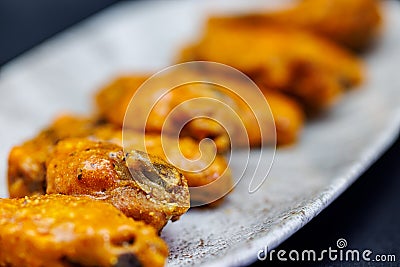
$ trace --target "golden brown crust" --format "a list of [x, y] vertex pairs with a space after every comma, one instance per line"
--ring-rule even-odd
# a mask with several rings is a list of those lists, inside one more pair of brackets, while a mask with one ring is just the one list
[[96, 107], [98, 112], [100, 116], [109, 122], [118, 125], [122, 126], [125, 114], [132, 97], [142, 83], [148, 79], [151, 75], [140, 74], [133, 76], [122, 76], [116, 79], [111, 83], [105, 86], [105, 87], [98, 91], [95, 97]]
[[[27, 195], [40, 194], [44, 194], [46, 187], [46, 162], [50, 159], [56, 145], [48, 135], [39, 134], [37, 137], [13, 149], [9, 157], [9, 188], [10, 196], [15, 197], [22, 197]], [[192, 187], [208, 184], [216, 180], [221, 180], [208, 188], [207, 197], [197, 194], [191, 196], [192, 201], [197, 202], [202, 202], [221, 196], [230, 191], [233, 185], [231, 173], [224, 158], [220, 155], [216, 155], [215, 159], [209, 167], [199, 172], [182, 171], [188, 182], [188, 185]], [[95, 121], [81, 117], [63, 116], [55, 121], [55, 123], [47, 129], [57, 133], [61, 129], [74, 127], [86, 130], [88, 140], [108, 141], [122, 146], [122, 132], [120, 128], [110, 124], [100, 124]], [[130, 136], [130, 148], [135, 149], [143, 150], [167, 160], [162, 148], [160, 134], [150, 134], [146, 135], [146, 147], [141, 144], [142, 136], [137, 133], [127, 131], [125, 136]], [[199, 157], [198, 143], [193, 139], [188, 137], [180, 138], [180, 145], [183, 155], [189, 159], [195, 159]], [[182, 169], [201, 170], [207, 162], [203, 160], [193, 164], [182, 165]], [[169, 152], [176, 162], [180, 156], [179, 148], [175, 146], [170, 146]], [[21, 172], [31, 165], [33, 169], [39, 166], [43, 168], [41, 175], [27, 171]], [[203, 151], [207, 158], [215, 154], [213, 150], [209, 150]], [[164, 141], [170, 144], [174, 144], [172, 138], [165, 136]], [[38, 144], [46, 143], [43, 146], [37, 145], [31, 150], [31, 143]], [[42, 185], [38, 191], [35, 187], [36, 183]], [[69, 137], [75, 137], [72, 132]], [[18, 154], [13, 150], [19, 150]], [[68, 163], [63, 162], [64, 165]]]
[[[140, 143], [142, 139], [135, 132], [125, 133], [124, 134], [126, 145], [144, 150], [150, 154], [158, 156], [172, 163], [176, 163], [175, 166], [178, 167], [187, 179], [190, 192], [191, 202], [197, 205], [211, 203], [228, 194], [233, 188], [232, 174], [225, 159], [220, 155], [216, 154], [211, 144], [203, 144], [201, 154], [199, 148], [199, 143], [188, 137], [180, 138], [179, 143], [175, 144], [173, 139], [167, 136], [163, 136], [162, 140], [160, 134], [147, 134], [144, 139], [145, 147]], [[201, 189], [202, 186], [208, 186]]]
[[299, 99], [308, 110], [315, 111], [323, 110], [335, 102], [344, 90], [360, 83], [363, 78], [362, 63], [349, 52], [329, 42], [307, 32], [281, 27], [271, 26], [259, 28], [222, 23], [218, 20], [211, 19], [208, 23], [205, 34], [199, 42], [184, 49], [180, 55], [179, 62], [196, 60], [217, 61], [235, 67], [251, 77], [262, 88], [266, 90], [278, 90], [294, 96]]
[[42, 194], [45, 192], [46, 184], [45, 180], [46, 174], [46, 168], [45, 164], [49, 151], [53, 145], [45, 140], [40, 140], [35, 138], [21, 145], [13, 147], [9, 154], [8, 161], [8, 183], [9, 195], [13, 198], [36, 194]]
[[[251, 109], [244, 105], [238, 97], [231, 93], [227, 93], [224, 100], [237, 112], [247, 130], [249, 140], [243, 140], [243, 136], [238, 136], [231, 132], [229, 137], [227, 132], [217, 123], [210, 119], [197, 119], [189, 122], [183, 129], [181, 135], [193, 138], [199, 141], [205, 138], [212, 138], [220, 153], [229, 150], [231, 144], [229, 138], [234, 138], [244, 146], [249, 141], [251, 146], [259, 146], [261, 142], [260, 132], [256, 132], [259, 127], [258, 123], [255, 119], [252, 109], [259, 109], [263, 107], [251, 107]], [[114, 124], [122, 126], [125, 113], [128, 107], [129, 101], [133, 96], [143, 80], [142, 76], [125, 76], [117, 79], [99, 91], [96, 98], [99, 114], [106, 120]], [[278, 145], [286, 145], [294, 142], [302, 129], [304, 113], [301, 107], [293, 102], [294, 101], [278, 92], [272, 93], [268, 93], [272, 90], [264, 90], [267, 101], [274, 102], [270, 106], [272, 112], [275, 117], [280, 119], [275, 121], [279, 130], [277, 133]], [[180, 103], [188, 99], [193, 99], [200, 96], [196, 88], [187, 87], [184, 93], [171, 93], [170, 96], [159, 102], [155, 109], [156, 111], [151, 113], [151, 125], [145, 129], [151, 132], [157, 133], [161, 132], [166, 117], [177, 103]], [[211, 88], [202, 88], [202, 95], [206, 94], [215, 99], [219, 99], [222, 97], [212, 92]], [[282, 121], [293, 126], [294, 127], [282, 127]], [[263, 136], [267, 143], [272, 141], [270, 136]], [[164, 113], [157, 112], [157, 108], [164, 111]], [[271, 94], [271, 100], [267, 99]], [[211, 113], [210, 117], [216, 116]], [[182, 117], [188, 116], [183, 113]]]
[[301, 106], [294, 100], [289, 97], [278, 92], [268, 91], [263, 91], [264, 95], [267, 100], [271, 110], [275, 122], [277, 143], [279, 146], [294, 144], [298, 139], [304, 124], [305, 116]]
[[0, 266], [29, 266], [33, 267], [46, 266], [62, 267], [75, 266], [163, 266], [168, 254], [167, 246], [152, 227], [128, 218], [110, 204], [83, 196], [77, 197], [53, 194], [19, 199], [0, 199]]
[[97, 131], [103, 131], [103, 129], [111, 127], [103, 124], [97, 120], [84, 117], [80, 117], [68, 115], [61, 115], [48, 127], [43, 130], [36, 136], [20, 145], [13, 147], [9, 154], [8, 163], [8, 184], [10, 197], [14, 198], [37, 194], [44, 194], [46, 189], [46, 163], [56, 144], [61, 140], [72, 137], [82, 137], [93, 138]]
[[303, 0], [291, 8], [272, 12], [264, 12], [227, 17], [214, 17], [213, 19], [223, 23], [237, 25], [246, 25], [252, 27], [268, 27], [272, 25], [283, 25], [286, 27], [291, 27], [308, 30], [338, 43], [339, 44], [357, 51], [367, 48], [376, 36], [379, 31], [381, 24], [381, 13], [379, 5], [379, 1], [375, 0]]
[[97, 142], [82, 138], [69, 138], [59, 142], [49, 157], [46, 177], [48, 194], [57, 193], [69, 195], [89, 195], [95, 198], [111, 203], [129, 217], [146, 222], [160, 231], [170, 219], [177, 219], [189, 209], [189, 194], [186, 179], [175, 168], [158, 158], [135, 150], [125, 153], [120, 146], [106, 142]]
[[27, 195], [37, 194], [41, 194], [45, 193], [46, 187], [45, 179], [46, 173], [46, 161], [49, 155], [53, 150], [58, 141], [70, 137], [79, 137], [90, 136], [97, 122], [86, 118], [78, 118], [70, 116], [61, 116], [53, 122], [51, 126], [45, 129], [32, 139], [18, 146], [13, 147], [9, 154], [8, 163], [8, 181], [10, 197], [23, 197]]
[[[156, 82], [157, 90], [148, 90], [149, 93], [141, 91], [143, 100], [150, 99], [155, 103], [147, 103], [149, 107], [134, 107], [138, 109], [144, 108], [143, 114], [148, 110], [149, 114], [145, 126], [146, 132], [157, 133], [166, 132], [170, 134], [178, 128], [182, 127], [185, 122], [197, 115], [192, 112], [196, 110], [201, 110], [208, 114], [210, 118], [214, 118], [218, 110], [204, 106], [200, 108], [197, 106], [193, 108], [192, 104], [186, 103], [186, 107], [181, 110], [173, 120], [173, 125], [168, 127], [165, 123], [167, 117], [175, 107], [186, 101], [203, 97], [220, 100], [224, 102], [230, 101], [225, 96], [221, 94], [211, 85], [199, 84], [191, 84], [178, 87], [161, 97], [159, 89], [166, 88], [177, 85], [173, 83], [180, 81], [179, 76], [191, 77], [194, 81], [200, 77], [195, 71], [183, 71], [176, 75], [170, 75], [158, 78]], [[121, 127], [124, 122], [125, 113], [127, 112], [130, 101], [142, 83], [144, 79], [142, 75], [132, 75], [118, 78], [100, 90], [96, 96], [97, 109], [100, 117], [109, 122]], [[218, 125], [216, 126], [209, 120], [205, 120], [207, 123], [206, 127], [201, 128], [197, 123], [192, 132], [191, 137], [202, 140], [198, 135], [215, 136], [221, 136], [221, 129]], [[219, 152], [225, 152], [229, 146], [229, 142], [221, 140], [217, 143]], [[135, 130], [142, 130], [134, 127], [126, 123], [123, 127]], [[146, 101], [140, 101], [139, 105]], [[150, 105], [153, 106], [150, 113]]]
[[[165, 134], [161, 140], [161, 135], [156, 133], [147, 133], [144, 138], [140, 133], [134, 131], [124, 130], [124, 144], [126, 149], [137, 149], [156, 156], [160, 157], [175, 166], [186, 177], [190, 192], [190, 198], [192, 203], [207, 203], [212, 202], [225, 195], [231, 191], [233, 187], [232, 175], [229, 167], [224, 157], [215, 153], [213, 145], [209, 143], [203, 144], [202, 151], [199, 150], [199, 143], [191, 137], [183, 137], [179, 138], [179, 142], [175, 143], [173, 138]], [[110, 126], [99, 128], [94, 136], [100, 140], [106, 140], [117, 144], [122, 145], [122, 131], [118, 128]], [[191, 190], [191, 187], [199, 187], [207, 185], [209, 186], [201, 190]]]

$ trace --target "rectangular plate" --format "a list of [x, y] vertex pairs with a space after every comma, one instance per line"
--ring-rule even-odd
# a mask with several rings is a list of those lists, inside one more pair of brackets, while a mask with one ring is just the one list
[[[246, 179], [242, 180], [222, 206], [215, 209], [192, 209], [177, 222], [168, 224], [162, 234], [170, 246], [169, 266], [195, 265], [236, 265], [248, 263], [256, 259], [257, 251], [265, 246], [273, 249], [315, 216], [349, 186], [367, 168], [379, 157], [398, 135], [400, 122], [400, 76], [397, 69], [400, 59], [400, 5], [396, 2], [384, 2], [385, 26], [382, 38], [376, 48], [366, 56], [368, 79], [359, 90], [352, 91], [323, 119], [308, 123], [298, 144], [289, 148], [279, 149], [268, 179], [256, 193], [249, 194]], [[92, 109], [93, 92], [106, 82], [122, 73], [157, 71], [169, 65], [179, 47], [197, 36], [201, 25], [209, 11], [234, 12], [238, 10], [257, 8], [262, 5], [273, 8], [277, 2], [250, 1], [162, 1], [154, 2], [142, 1], [121, 3], [59, 35], [27, 53], [3, 68], [0, 73], [0, 124], [2, 128], [0, 135], [1, 148], [0, 153], [0, 195], [6, 198], [6, 174], [7, 155], [12, 146], [32, 136], [61, 112], [89, 113]], [[241, 155], [234, 155], [233, 161], [242, 160]]]

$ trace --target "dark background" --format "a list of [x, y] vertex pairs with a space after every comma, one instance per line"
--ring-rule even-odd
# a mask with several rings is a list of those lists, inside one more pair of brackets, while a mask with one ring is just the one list
[[[313, 263], [307, 262], [295, 263], [291, 266], [400, 266], [400, 214], [399, 210], [400, 200], [400, 142], [398, 138], [395, 143], [386, 153], [341, 196], [319, 215], [275, 250], [284, 249], [288, 251], [295, 249], [299, 251], [306, 249], [313, 249], [317, 251], [331, 247], [336, 248], [336, 239], [345, 238], [348, 243], [348, 248], [361, 250], [368, 249], [380, 254], [396, 254], [397, 264], [383, 263], [359, 263], [331, 262]], [[45, 0], [0, 0], [0, 67], [30, 48], [39, 44], [48, 38], [116, 2], [115, 0]], [[275, 262], [256, 262], [253, 266], [287, 266], [289, 263]]]

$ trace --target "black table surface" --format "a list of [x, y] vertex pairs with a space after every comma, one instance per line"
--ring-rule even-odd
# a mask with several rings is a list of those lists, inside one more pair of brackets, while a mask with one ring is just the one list
[[[400, 161], [400, 139], [397, 139], [387, 152], [347, 190], [335, 201], [308, 224], [275, 249], [285, 251], [311, 249], [320, 251], [329, 247], [336, 247], [336, 241], [340, 238], [346, 239], [349, 248], [362, 250], [369, 249], [375, 254], [393, 254], [397, 257], [395, 263], [329, 261], [317, 262], [292, 262], [291, 266], [400, 266]], [[74, 0], [0, 0], [0, 67], [22, 53], [37, 45], [61, 31], [116, 2], [115, 0], [86, 0], [82, 1]], [[251, 266], [287, 266], [289, 262], [281, 262], [276, 259], [271, 262], [261, 261], [256, 262]]]

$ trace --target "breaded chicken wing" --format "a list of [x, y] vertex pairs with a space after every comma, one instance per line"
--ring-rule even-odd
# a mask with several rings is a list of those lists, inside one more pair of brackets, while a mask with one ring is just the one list
[[[253, 112], [256, 110], [261, 113], [263, 106], [253, 106], [249, 108], [241, 102], [240, 98], [228, 92], [223, 99], [209, 89], [203, 87], [201, 93], [228, 103], [239, 115], [247, 131], [248, 136], [248, 140], [242, 140], [245, 136], [236, 135], [232, 132], [228, 134], [222, 126], [210, 119], [197, 119], [190, 122], [183, 128], [182, 135], [189, 136], [199, 140], [206, 138], [211, 138], [215, 143], [219, 152], [224, 152], [229, 148], [230, 144], [229, 138], [233, 138], [243, 145], [249, 142], [251, 146], [259, 146], [261, 142], [258, 121], [256, 121]], [[110, 122], [117, 125], [122, 125], [130, 101], [139, 87], [145, 79], [143, 76], [127, 76], [118, 78], [111, 83], [100, 90], [96, 97], [97, 108], [101, 117]], [[301, 131], [303, 124], [304, 113], [301, 107], [290, 98], [278, 92], [265, 91], [264, 95], [269, 103], [276, 127], [278, 129], [277, 136], [278, 145], [286, 145], [294, 142]], [[177, 104], [189, 99], [201, 96], [198, 92], [197, 88], [187, 87], [184, 92], [173, 92], [159, 101], [150, 115], [149, 120], [149, 124], [146, 129], [151, 132], [161, 132], [165, 120], [167, 116]], [[208, 111], [211, 117], [215, 116], [218, 110]], [[270, 136], [263, 136], [267, 142], [271, 142]], [[155, 97], [150, 95], [147, 98], [152, 99]], [[206, 89], [211, 91], [205, 94]], [[182, 115], [183, 118], [188, 115]]]
[[127, 217], [110, 204], [84, 196], [78, 197], [54, 194], [41, 196], [27, 197], [20, 199], [0, 199], [0, 266], [18, 267], [23, 266], [37, 267], [44, 266], [62, 267], [79, 266], [119, 267], [126, 266], [164, 266], [168, 252], [167, 244], [157, 235], [156, 230], [151, 227]]
[[[188, 137], [182, 137], [178, 139], [178, 142], [173, 138], [167, 135], [162, 135], [155, 133], [148, 133], [144, 136], [138, 132], [128, 130], [124, 129], [124, 143], [122, 139], [122, 129], [109, 124], [96, 128], [93, 138], [100, 140], [105, 140], [120, 145], [124, 145], [125, 149], [134, 149], [144, 151], [149, 154], [160, 157], [174, 166], [183, 174], [187, 181], [189, 187], [191, 203], [204, 204], [213, 202], [229, 193], [233, 187], [233, 181], [230, 169], [223, 155], [215, 154], [214, 147], [211, 143], [203, 143], [201, 152], [198, 142], [192, 138]], [[208, 187], [200, 189], [203, 185]], [[194, 186], [197, 190], [191, 190]]]
[[363, 78], [363, 70], [361, 62], [349, 52], [325, 40], [306, 32], [287, 28], [270, 26], [260, 28], [221, 23], [217, 20], [210, 20], [207, 26], [205, 34], [199, 42], [182, 50], [179, 58], [180, 62], [196, 60], [214, 61], [226, 64], [236, 68], [248, 75], [264, 90], [277, 90], [293, 96], [300, 100], [309, 112], [316, 112], [324, 109], [334, 103], [344, 90], [360, 83]]
[[269, 27], [274, 24], [283, 25], [287, 27], [291, 27], [309, 30], [354, 50], [363, 50], [370, 44], [379, 31], [381, 20], [381, 13], [378, 0], [301, 0], [298, 4], [291, 8], [282, 10], [275, 12], [264, 12], [227, 17], [214, 17], [212, 20], [231, 25], [246, 25], [250, 27]]
[[84, 137], [92, 135], [97, 123], [96, 121], [85, 118], [78, 118], [70, 116], [61, 116], [53, 122], [51, 126], [43, 130], [34, 138], [23, 143], [23, 144], [13, 147], [9, 154], [8, 163], [8, 177], [9, 193], [10, 197], [22, 197], [35, 194], [44, 194], [46, 190], [46, 162], [58, 141], [70, 137]]
[[[157, 133], [166, 132], [170, 134], [181, 127], [186, 121], [199, 114], [208, 114], [209, 117], [214, 118], [223, 114], [213, 107], [208, 105], [196, 106], [186, 103], [186, 108], [180, 111], [173, 120], [173, 125], [166, 125], [165, 121], [174, 108], [186, 101], [201, 98], [217, 99], [225, 103], [229, 103], [234, 107], [237, 105], [228, 97], [222, 94], [211, 85], [207, 84], [192, 84], [179, 87], [161, 96], [161, 89], [176, 86], [175, 82], [179, 81], [179, 75], [168, 75], [167, 77], [158, 79], [155, 90], [141, 91], [143, 100], [142, 98], [139, 104], [143, 107], [135, 107], [142, 111], [136, 113], [133, 119], [137, 122], [137, 117], [141, 114], [144, 116], [148, 115], [145, 126], [146, 132]], [[124, 122], [124, 118], [131, 100], [145, 79], [143, 74], [138, 76], [127, 76], [118, 78], [100, 90], [96, 96], [97, 109], [100, 117], [111, 123], [122, 126]], [[205, 131], [206, 137], [211, 137], [221, 136], [221, 128], [217, 125], [209, 123]], [[226, 151], [230, 144], [225, 138], [214, 140], [220, 153]], [[179, 73], [194, 80], [200, 77], [194, 72], [189, 72]], [[141, 130], [135, 125], [130, 125], [126, 123], [124, 128], [131, 128], [134, 130]], [[202, 128], [194, 130], [197, 134], [190, 136], [196, 138], [198, 134], [203, 134]]]
[[83, 138], [71, 138], [62, 140], [58, 143], [48, 159], [46, 179], [47, 185], [46, 193], [50, 194], [59, 193], [69, 195], [87, 195], [110, 203], [123, 212], [126, 216], [143, 221], [160, 231], [169, 220], [176, 220], [189, 209], [190, 203], [189, 194], [186, 180], [178, 170], [161, 159], [136, 150], [132, 150], [125, 154], [120, 146], [106, 142], [93, 141]]
[[[178, 168], [183, 173], [187, 180], [189, 188], [191, 203], [194, 205], [202, 205], [212, 203], [223, 198], [233, 189], [233, 181], [230, 169], [225, 159], [220, 155], [215, 155], [213, 144], [207, 143], [203, 143], [201, 152], [199, 149], [199, 143], [191, 138], [187, 137], [180, 138], [178, 143], [174, 143], [174, 139], [167, 136], [162, 136], [158, 134], [146, 134], [145, 138], [140, 138], [139, 133], [124, 131], [125, 146], [143, 150], [150, 154], [158, 156], [169, 162]], [[115, 132], [116, 140], [121, 136], [121, 132]]]
[[[118, 145], [122, 145], [122, 132], [121, 128], [111, 124], [103, 123], [99, 123], [95, 120], [80, 117], [64, 116], [56, 120], [49, 128], [45, 130], [33, 139], [19, 146], [14, 147], [9, 154], [8, 179], [9, 185], [9, 192], [11, 197], [22, 197], [27, 195], [40, 194], [45, 194], [47, 185], [46, 180], [47, 166], [53, 152], [59, 141], [69, 137], [84, 137], [91, 140], [106, 141], [111, 142]], [[204, 159], [197, 161], [190, 162], [186, 161], [177, 166], [185, 176], [190, 187], [198, 187], [207, 184], [212, 184], [204, 190], [202, 195], [198, 193], [191, 195], [191, 201], [198, 203], [206, 203], [224, 195], [230, 191], [233, 185], [231, 173], [225, 160], [221, 155], [216, 155], [214, 159], [209, 166], [207, 161], [215, 152], [211, 149], [207, 149], [203, 151]], [[163, 151], [159, 134], [147, 134], [145, 139], [146, 143], [146, 147], [144, 148], [142, 136], [134, 132], [125, 132], [126, 137], [130, 142], [128, 149], [133, 149], [146, 150], [147, 152], [169, 161]], [[173, 159], [172, 163], [179, 161], [181, 157], [181, 150], [184, 157], [191, 159], [197, 159], [200, 153], [198, 147], [198, 143], [191, 138], [187, 137], [179, 139], [180, 145], [179, 149], [174, 143], [174, 139], [164, 136], [164, 141], [169, 149], [168, 153]], [[59, 138], [57, 134], [65, 128], [82, 130], [77, 130], [78, 136], [74, 136], [75, 132], [71, 131], [69, 136], [61, 135], [65, 138]], [[33, 172], [31, 171], [39, 168], [40, 172]]]

